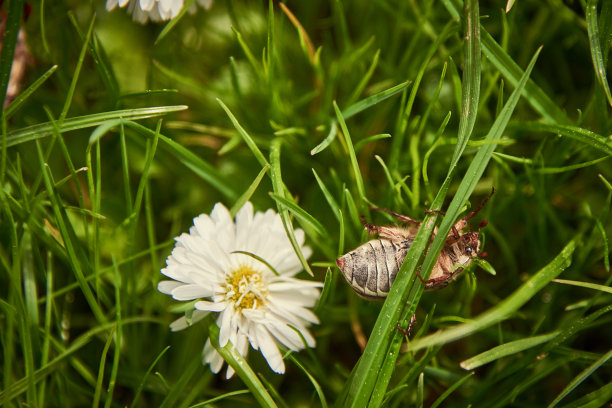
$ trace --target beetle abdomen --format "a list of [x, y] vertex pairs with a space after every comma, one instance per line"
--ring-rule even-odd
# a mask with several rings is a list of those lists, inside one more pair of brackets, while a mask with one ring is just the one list
[[411, 241], [394, 242], [386, 239], [375, 239], [364, 244], [339, 258], [336, 262], [347, 281], [358, 294], [367, 298], [382, 298], [386, 297], [410, 246]]

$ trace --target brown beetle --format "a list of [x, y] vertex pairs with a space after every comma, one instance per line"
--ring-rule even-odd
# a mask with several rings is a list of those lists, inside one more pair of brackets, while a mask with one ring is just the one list
[[[369, 232], [378, 234], [379, 238], [368, 241], [360, 246], [337, 259], [336, 263], [351, 287], [361, 296], [368, 299], [381, 299], [387, 296], [418, 230], [420, 222], [403, 215], [381, 208], [372, 209], [386, 212], [407, 223], [414, 224], [410, 227], [378, 226], [366, 222], [362, 216], [362, 222]], [[417, 275], [424, 284], [427, 290], [436, 289], [444, 287], [459, 275], [471, 262], [473, 258], [486, 255], [480, 252], [479, 230], [487, 224], [486, 220], [479, 225], [478, 231], [460, 232], [468, 226], [468, 221], [478, 213], [494, 193], [494, 188], [490, 195], [473, 211], [464, 218], [456, 222], [449, 234], [427, 281], [423, 280], [417, 271]], [[434, 234], [438, 231], [436, 227]]]

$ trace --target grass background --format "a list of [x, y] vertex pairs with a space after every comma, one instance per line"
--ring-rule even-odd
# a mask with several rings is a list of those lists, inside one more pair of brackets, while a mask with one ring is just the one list
[[[103, 1], [32, 2], [28, 20], [22, 21], [23, 2], [14, 0], [3, 4], [7, 22], [0, 65], [0, 85], [5, 89], [18, 25], [25, 32], [31, 57], [21, 84], [25, 92], [2, 112], [0, 239], [0, 321], [1, 339], [0, 402], [6, 406], [234, 406], [238, 404], [291, 406], [468, 406], [606, 406], [612, 398], [612, 341], [609, 251], [611, 179], [610, 99], [606, 71], [612, 28], [612, 1], [519, 1], [506, 15], [503, 2], [404, 1], [320, 1], [279, 3], [223, 1], [166, 25], [136, 25], [123, 10], [105, 11]], [[187, 309], [155, 290], [175, 236], [188, 229], [192, 218], [221, 201], [231, 208], [248, 198], [262, 211], [272, 206], [308, 234], [307, 243], [315, 249], [308, 266], [325, 287], [316, 311], [322, 322], [313, 328], [317, 349], [286, 356], [287, 374], [274, 375], [260, 355], [251, 352], [248, 362], [252, 370], [225, 382], [200, 363], [205, 338], [216, 333], [211, 320], [174, 334], [167, 325]], [[386, 303], [357, 298], [334, 265], [334, 259], [368, 239], [358, 215], [382, 225], [394, 221], [370, 210], [372, 204], [423, 219], [427, 208], [441, 208], [449, 217], [430, 215]], [[426, 276], [436, 252], [422, 256], [435, 220], [444, 232], [470, 203], [477, 205], [494, 187], [497, 192], [473, 222], [485, 219], [486, 259], [497, 275], [475, 268], [444, 289], [424, 293], [413, 272], [420, 263]], [[417, 320], [408, 344], [395, 326], [404, 325], [415, 310]]]

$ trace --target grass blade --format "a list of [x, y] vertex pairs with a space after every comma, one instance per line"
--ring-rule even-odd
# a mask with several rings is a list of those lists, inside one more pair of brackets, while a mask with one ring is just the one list
[[571, 285], [579, 287], [582, 287], [600, 291], [612, 294], [612, 289], [610, 286], [602, 285], [586, 282], [572, 280], [558, 279], [554, 279], [553, 282]]
[[6, 139], [6, 146], [9, 147], [30, 141], [36, 140], [53, 135], [56, 130], [61, 133], [98, 126], [104, 124], [104, 122], [115, 119], [136, 120], [160, 116], [169, 113], [187, 109], [188, 107], [184, 105], [167, 106], [119, 110], [70, 118], [65, 120], [61, 123], [46, 122], [9, 132]]
[[270, 168], [270, 164], [268, 164], [262, 168], [254, 180], [244, 193], [239, 197], [231, 208], [230, 213], [233, 218], [242, 206], [249, 200], [256, 190], [260, 183], [263, 178]]
[[479, 9], [478, 2], [473, 0], [469, 0], [465, 2], [466, 33], [465, 56], [465, 67], [463, 72], [461, 113], [456, 147], [452, 157], [449, 172], [453, 171], [468, 142], [476, 121], [480, 95], [481, 71], [481, 48], [479, 16]]
[[224, 347], [219, 347], [219, 327], [215, 324], [210, 324], [209, 329], [211, 343], [223, 358], [235, 371], [249, 389], [253, 396], [262, 407], [275, 407], [277, 406], [268, 392], [242, 355], [241, 355], [229, 341]]
[[548, 408], [551, 408], [555, 406], [578, 386], [603, 364], [609, 360], [612, 356], [612, 348], [604, 355], [598, 360], [586, 369], [584, 370], [569, 383], [564, 389], [548, 406]]
[[230, 119], [232, 123], [238, 132], [243, 138], [245, 142], [251, 151], [262, 167], [270, 164], [268, 162], [252, 138], [240, 124], [236, 118], [225, 104], [221, 100], [217, 98], [217, 102], [219, 103]]
[[579, 141], [592, 148], [601, 151], [608, 155], [612, 155], [612, 141], [603, 136], [586, 129], [575, 126], [528, 121], [514, 124], [514, 123], [509, 126], [510, 129], [518, 129], [536, 132], [546, 132], [567, 137]]
[[54, 65], [50, 68], [39, 78], [25, 90], [18, 95], [6, 108], [4, 112], [4, 115], [6, 119], [10, 118], [21, 106], [31, 94], [32, 94], [58, 69], [58, 65]]
[[612, 106], [612, 96], [606, 74], [606, 68], [600, 42], [600, 34], [598, 26], [597, 9], [598, 0], [588, 0], [585, 11], [586, 23], [588, 32], [591, 56], [595, 71], [595, 75], [606, 96], [609, 105]]
[[[343, 111], [342, 112], [342, 116], [345, 120], [382, 101], [401, 92], [410, 85], [411, 81], [407, 81], [385, 90], [377, 93], [361, 100], [350, 106]], [[318, 145], [313, 148], [310, 153], [312, 155], [316, 155], [327, 148], [335, 138], [337, 134], [336, 121], [332, 120], [330, 124], [330, 130], [326, 138]]]
[[458, 325], [446, 330], [439, 331], [427, 336], [414, 340], [407, 345], [408, 351], [413, 351], [439, 344], [444, 344], [467, 336], [506, 319], [509, 317], [534, 296], [553, 279], [570, 265], [572, 255], [576, 247], [576, 241], [570, 241], [562, 251], [547, 265], [534, 275], [511, 295], [499, 303], [470, 322]]
[[[436, 214], [430, 214], [425, 217], [400, 269], [375, 325], [364, 353], [355, 369], [355, 378], [345, 386], [349, 387], [347, 405], [356, 406], [370, 400], [376, 383], [376, 375], [386, 375], [380, 372], [393, 338], [402, 336], [394, 327], [401, 318], [401, 313], [413, 313], [423, 290], [422, 286], [414, 286], [416, 278], [414, 272], [421, 256], [429, 242], [435, 223]], [[498, 141], [503, 133], [529, 75], [535, 64], [540, 50], [538, 50], [532, 59], [523, 77], [489, 132], [485, 139], [488, 143], [481, 147], [473, 160], [450, 205], [436, 235], [427, 252], [420, 272], [426, 280], [440, 252], [445, 239], [467, 199], [472, 192], [485, 169]], [[448, 176], [432, 204], [433, 209], [440, 209], [451, 180]], [[421, 348], [426, 346], [421, 338], [409, 343], [410, 351], [417, 344]], [[572, 241], [571, 249], [570, 254], [575, 246]], [[435, 344], [430, 341], [427, 346]], [[411, 305], [404, 309], [405, 304]], [[376, 400], [373, 405], [381, 402]]]
[[325, 237], [329, 236], [329, 235], [321, 223], [311, 215], [299, 206], [294, 202], [286, 198], [270, 192], [270, 196], [281, 206], [283, 206], [290, 210], [297, 218], [314, 229], [317, 234], [321, 237]]
[[190, 150], [169, 138], [135, 122], [125, 120], [124, 124], [129, 127], [135, 129], [140, 133], [148, 137], [153, 138], [158, 137], [161, 142], [163, 142], [162, 147], [166, 149], [197, 175], [209, 183], [228, 198], [232, 200], [237, 196], [236, 192], [230, 187], [231, 185], [218, 171]]
[[[285, 189], [281, 174], [280, 159], [280, 154], [282, 139], [277, 138], [272, 141], [270, 154], [271, 168], [271, 177], [274, 193], [281, 197], [285, 197]], [[279, 212], [289, 239], [304, 269], [312, 276], [314, 275], [303, 254], [295, 236], [293, 226], [287, 209], [279, 205], [278, 208]]]
[[362, 199], [365, 197], [365, 189], [363, 180], [357, 160], [354, 147], [352, 142], [351, 137], [343, 117], [337, 105], [334, 100], [333, 104], [337, 119], [342, 131], [343, 136], [344, 136], [354, 177], [357, 188], [359, 194], [359, 198]]
[[[9, 3], [9, 9], [6, 18], [6, 24], [2, 40], [2, 49], [0, 53], [0, 106], [4, 107], [11, 71], [17, 39], [20, 27], [21, 18], [24, 7], [24, 0], [14, 0]], [[5, 115], [2, 112], [0, 119]]]
[[504, 357], [518, 353], [546, 342], [555, 337], [558, 336], [559, 332], [552, 332], [554, 333], [525, 338], [500, 345], [461, 362], [460, 365], [464, 370], [471, 370]]

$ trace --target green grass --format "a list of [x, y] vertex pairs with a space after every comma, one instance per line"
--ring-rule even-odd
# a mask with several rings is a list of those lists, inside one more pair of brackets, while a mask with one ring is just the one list
[[[34, 2], [28, 20], [22, 22], [23, 0], [4, 3], [7, 19], [0, 63], [0, 92], [4, 101], [19, 25], [24, 29], [32, 58], [20, 85], [22, 90], [0, 115], [0, 406], [70, 407], [320, 406], [603, 407], [612, 402], [612, 309], [609, 211], [612, 198], [612, 127], [608, 61], [612, 35], [612, 1], [518, 1], [507, 15], [499, 2], [455, 1], [322, 1], [277, 3], [216, 1], [210, 10], [184, 14], [168, 24], [138, 26], [121, 10], [106, 12], [103, 2]], [[288, 372], [275, 375], [257, 351], [245, 359], [229, 344], [218, 350], [237, 372], [229, 382], [200, 363], [206, 337], [218, 348], [218, 329], [211, 317], [184, 331], [170, 332], [168, 325], [188, 308], [156, 290], [175, 236], [188, 230], [194, 217], [222, 201], [233, 214], [249, 199], [258, 210], [277, 209], [305, 268], [300, 277], [326, 283], [315, 311], [321, 322], [312, 329], [318, 347], [297, 353], [282, 350]], [[334, 261], [369, 238], [358, 217], [379, 225], [394, 222], [369, 207], [385, 207], [424, 221], [385, 303], [361, 299], [348, 287]], [[425, 292], [414, 271], [428, 276], [454, 222], [487, 196], [494, 186], [496, 193], [472, 222], [489, 221], [483, 232], [488, 265], [471, 268], [445, 289]], [[301, 227], [314, 254], [305, 260], [292, 231]], [[417, 320], [408, 339], [395, 328], [407, 326], [414, 312]], [[426, 214], [426, 209], [443, 210], [446, 215]]]

